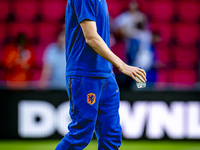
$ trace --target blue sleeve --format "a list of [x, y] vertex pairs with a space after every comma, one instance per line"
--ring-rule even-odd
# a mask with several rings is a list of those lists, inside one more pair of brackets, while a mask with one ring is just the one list
[[96, 0], [74, 0], [73, 6], [77, 17], [79, 23], [82, 22], [82, 21], [87, 19], [92, 21], [96, 21]]

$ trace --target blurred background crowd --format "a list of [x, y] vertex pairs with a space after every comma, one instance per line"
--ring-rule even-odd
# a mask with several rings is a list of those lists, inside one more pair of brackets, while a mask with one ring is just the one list
[[[199, 70], [200, 26], [200, 0], [107, 0], [110, 17], [111, 50], [119, 57], [128, 64], [143, 68], [147, 73], [147, 89], [200, 89], [199, 80]], [[32, 88], [49, 89], [65, 89], [65, 54], [64, 50], [65, 38], [64, 31], [65, 11], [67, 0], [0, 0], [0, 88], [28, 89]], [[114, 71], [119, 85], [122, 89], [135, 89], [135, 85], [132, 79], [122, 74], [114, 67]]]

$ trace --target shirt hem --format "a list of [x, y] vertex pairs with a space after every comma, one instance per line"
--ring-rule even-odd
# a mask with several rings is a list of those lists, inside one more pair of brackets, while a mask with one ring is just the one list
[[113, 73], [114, 75], [113, 71], [112, 71], [108, 73], [94, 72], [85, 72], [77, 71], [79, 72], [75, 71], [68, 71], [66, 74], [66, 76], [76, 75], [81, 76], [96, 77], [103, 77], [107, 78], [111, 76]]
[[96, 18], [92, 16], [80, 16], [78, 19], [79, 24], [80, 23], [85, 20], [95, 21], [96, 23]]

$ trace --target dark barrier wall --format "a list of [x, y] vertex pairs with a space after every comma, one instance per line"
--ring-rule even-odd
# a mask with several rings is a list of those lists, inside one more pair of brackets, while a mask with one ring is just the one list
[[[127, 91], [121, 91], [120, 113], [122, 129], [123, 129], [123, 137], [127, 139], [196, 139], [200, 139], [200, 92], [190, 91], [185, 92], [171, 91], [137, 91], [133, 92]], [[67, 126], [71, 121], [68, 113], [69, 111], [69, 104], [67, 94], [65, 91], [15, 91], [1, 90], [0, 93], [1, 96], [0, 105], [1, 114], [0, 112], [0, 139], [16, 139], [20, 138], [43, 139], [61, 138], [68, 132]]]

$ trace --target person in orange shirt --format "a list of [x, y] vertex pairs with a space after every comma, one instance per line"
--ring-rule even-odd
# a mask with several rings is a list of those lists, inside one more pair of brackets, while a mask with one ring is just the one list
[[5, 48], [3, 56], [4, 76], [4, 78], [7, 82], [7, 86], [16, 87], [24, 87], [28, 85], [26, 81], [31, 80], [31, 74], [30, 72], [32, 67], [34, 63], [34, 56], [33, 52], [32, 47], [28, 45], [26, 36], [23, 34], [19, 34], [16, 39], [16, 42], [12, 44], [8, 44]]

